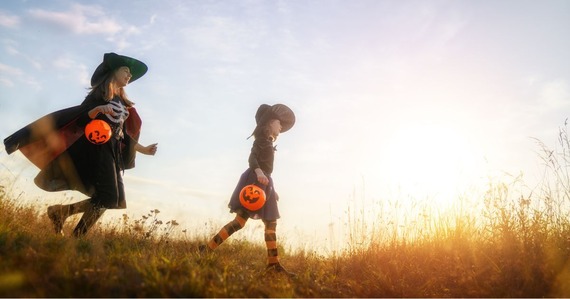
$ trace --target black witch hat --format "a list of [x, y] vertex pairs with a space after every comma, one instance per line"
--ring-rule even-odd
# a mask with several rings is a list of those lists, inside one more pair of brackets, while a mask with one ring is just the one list
[[129, 57], [116, 54], [111, 52], [104, 54], [103, 61], [96, 69], [93, 74], [91, 80], [91, 86], [94, 87], [102, 83], [103, 81], [110, 73], [123, 66], [127, 66], [130, 70], [131, 76], [129, 83], [131, 83], [143, 76], [147, 72], [148, 68], [144, 63], [136, 59]]
[[296, 118], [294, 112], [287, 106], [283, 104], [279, 104], [271, 105], [263, 104], [259, 106], [259, 107], [255, 115], [256, 124], [256, 128], [252, 134], [253, 135], [257, 132], [259, 128], [268, 123], [271, 119], [279, 119], [282, 127], [281, 132], [282, 134], [292, 128], [295, 123]]

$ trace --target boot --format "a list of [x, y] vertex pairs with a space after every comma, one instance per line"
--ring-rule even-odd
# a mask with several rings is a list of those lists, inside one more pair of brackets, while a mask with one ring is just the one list
[[203, 255], [206, 254], [213, 252], [213, 251], [209, 246], [205, 244], [202, 244], [198, 246], [198, 250], [199, 254]]
[[47, 213], [48, 217], [51, 221], [54, 227], [55, 233], [62, 236], [64, 235], [63, 230], [63, 225], [65, 221], [68, 216], [67, 213], [64, 213], [64, 210], [62, 205], [58, 204], [58, 205], [49, 206], [47, 210]]
[[102, 216], [106, 209], [98, 207], [92, 206], [87, 208], [82, 217], [75, 228], [73, 232], [73, 236], [77, 238], [81, 237], [87, 233], [92, 226], [96, 223], [98, 219]]
[[294, 273], [288, 271], [279, 263], [274, 263], [276, 264], [271, 264], [267, 265], [266, 270], [266, 274], [284, 274], [291, 278], [295, 278], [297, 275]]

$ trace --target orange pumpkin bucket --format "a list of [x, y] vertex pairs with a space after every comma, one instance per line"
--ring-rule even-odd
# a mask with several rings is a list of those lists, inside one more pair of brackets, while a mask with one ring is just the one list
[[239, 197], [240, 202], [243, 207], [251, 211], [256, 211], [262, 208], [266, 201], [266, 196], [264, 190], [257, 185], [251, 184], [251, 185], [244, 186], [240, 192]]
[[106, 122], [102, 120], [96, 119], [90, 122], [85, 128], [85, 135], [88, 140], [92, 143], [98, 145], [103, 144], [110, 140], [112, 135], [112, 131], [110, 125]]

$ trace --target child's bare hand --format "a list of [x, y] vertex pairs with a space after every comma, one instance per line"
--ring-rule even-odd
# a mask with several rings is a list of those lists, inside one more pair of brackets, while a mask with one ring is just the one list
[[147, 155], [155, 155], [157, 151], [157, 143], [152, 144], [147, 146], [141, 146], [140, 148], [140, 152]]
[[109, 104], [105, 104], [107, 105], [102, 105], [95, 108], [98, 109], [98, 112], [104, 114], [109, 114], [113, 116], [117, 115], [113, 109], [113, 105]]
[[257, 178], [260, 183], [264, 185], [268, 185], [269, 181], [269, 179], [264, 175], [260, 175], [262, 176], [258, 176]]
[[257, 178], [258, 182], [264, 185], [268, 185], [269, 184], [269, 180], [268, 178], [260, 168], [257, 168], [254, 170], [257, 176]]
[[99, 114], [109, 114], [113, 116], [117, 115], [116, 114], [113, 109], [113, 107], [111, 104], [107, 104], [105, 105], [101, 105], [96, 107], [92, 109], [88, 112], [88, 116], [92, 119], [93, 119]]

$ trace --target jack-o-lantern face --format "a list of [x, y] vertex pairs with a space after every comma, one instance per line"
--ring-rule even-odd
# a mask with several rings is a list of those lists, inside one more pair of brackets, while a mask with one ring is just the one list
[[91, 121], [85, 128], [85, 135], [88, 140], [92, 143], [97, 145], [106, 143], [110, 139], [112, 135], [112, 131], [110, 125], [104, 121], [96, 119]]
[[251, 211], [255, 211], [261, 209], [265, 203], [266, 199], [265, 193], [263, 189], [256, 185], [248, 185], [243, 188], [240, 192], [239, 196], [240, 202], [242, 206]]

